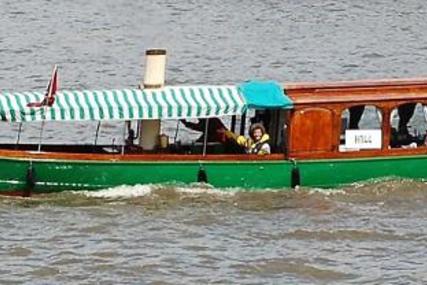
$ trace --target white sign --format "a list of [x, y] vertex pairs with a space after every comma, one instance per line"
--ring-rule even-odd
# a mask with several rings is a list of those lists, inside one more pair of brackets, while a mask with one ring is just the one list
[[381, 149], [382, 145], [382, 137], [381, 130], [345, 130], [345, 147], [351, 149]]

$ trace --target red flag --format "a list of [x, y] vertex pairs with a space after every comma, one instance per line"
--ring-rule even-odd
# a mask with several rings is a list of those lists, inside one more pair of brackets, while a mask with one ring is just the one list
[[33, 107], [52, 106], [55, 100], [54, 96], [59, 86], [58, 82], [57, 65], [55, 65], [52, 72], [51, 78], [48, 85], [45, 96], [42, 102], [32, 102], [27, 104], [27, 107]]

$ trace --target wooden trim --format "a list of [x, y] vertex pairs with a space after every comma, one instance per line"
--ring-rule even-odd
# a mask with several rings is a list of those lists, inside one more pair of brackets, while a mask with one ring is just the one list
[[385, 79], [363, 80], [341, 81], [319, 82], [304, 82], [284, 83], [283, 86], [286, 90], [298, 90], [321, 89], [334, 89], [338, 88], [342, 89], [347, 88], [376, 88], [381, 87], [404, 86], [427, 86], [427, 77], [418, 77], [416, 78], [394, 79]]
[[336, 104], [354, 105], [371, 104], [378, 104], [382, 102], [387, 102], [397, 104], [401, 102], [409, 103], [414, 102], [421, 102], [427, 100], [427, 88], [421, 92], [411, 92], [410, 90], [406, 90], [400, 94], [384, 91], [384, 94], [378, 94], [379, 91], [369, 93], [369, 94], [358, 93], [344, 94], [343, 92], [327, 93], [319, 94], [315, 96], [308, 94], [289, 94], [294, 103], [295, 106], [305, 105]]
[[411, 149], [395, 148], [384, 150], [368, 150], [341, 152], [323, 152], [311, 153], [307, 152], [303, 153], [292, 153], [289, 157], [293, 159], [303, 160], [310, 159], [342, 159], [355, 158], [384, 157], [391, 156], [389, 157], [402, 156], [406, 156], [427, 155], [427, 146], [421, 146], [416, 148]]
[[390, 119], [391, 112], [390, 108], [384, 108], [382, 112], [382, 149], [383, 151], [387, 151], [389, 146], [390, 146], [391, 126], [391, 117]]
[[354, 81], [332, 82], [308, 83], [294, 83], [284, 84], [285, 92], [293, 101], [295, 106], [307, 104], [347, 104], [357, 102], [360, 104], [366, 104], [376, 102], [405, 101], [413, 100], [418, 101], [427, 99], [427, 78], [411, 78], [413, 79], [385, 80], [374, 80]]
[[[141, 161], [148, 161], [152, 162], [159, 161], [167, 162], [192, 161], [283, 161], [285, 159], [283, 154], [274, 154], [262, 156], [258, 155], [249, 155], [245, 154], [237, 155], [186, 155], [164, 154], [128, 154], [124, 155], [116, 154], [94, 154], [70, 153], [32, 152], [28, 151], [0, 150], [0, 158], [7, 159], [35, 159], [58, 160], [83, 161], [130, 161], [134, 162]], [[347, 152], [320, 152], [314, 153], [310, 152], [289, 154], [289, 159], [307, 160], [308, 159], [334, 159], [361, 158], [394, 156], [406, 156], [427, 155], [427, 146], [419, 146], [421, 147], [411, 149], [395, 148], [385, 150], [387, 151], [377, 150], [367, 150]]]
[[46, 152], [25, 151], [7, 150], [0, 150], [0, 158], [38, 159], [57, 160], [96, 161], [171, 161], [175, 162], [182, 161], [277, 161], [285, 159], [284, 154], [256, 155], [242, 154], [234, 155], [197, 155], [187, 154], [183, 155], [175, 154], [127, 154], [123, 155], [119, 154], [98, 154], [76, 153]]

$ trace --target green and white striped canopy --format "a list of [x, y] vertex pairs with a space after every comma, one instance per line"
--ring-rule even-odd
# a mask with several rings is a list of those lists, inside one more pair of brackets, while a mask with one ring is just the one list
[[0, 120], [15, 122], [40, 121], [73, 121], [96, 120], [106, 121], [117, 120], [156, 119], [205, 118], [242, 114], [246, 108], [245, 103], [236, 86], [188, 86], [184, 87], [167, 87], [157, 90], [123, 89], [119, 90], [79, 91], [56, 91], [54, 104], [50, 107], [27, 107], [27, 103], [43, 101], [44, 93], [38, 92], [8, 93], [0, 93]]

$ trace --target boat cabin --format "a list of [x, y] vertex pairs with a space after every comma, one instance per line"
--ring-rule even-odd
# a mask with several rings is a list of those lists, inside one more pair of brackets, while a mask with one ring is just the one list
[[426, 139], [427, 121], [427, 79], [409, 79], [405, 80], [385, 80], [315, 83], [303, 83], [285, 84], [284, 89], [293, 102], [294, 106], [290, 116], [290, 123], [288, 136], [289, 152], [289, 157], [296, 159], [362, 157], [389, 156], [427, 153]]

